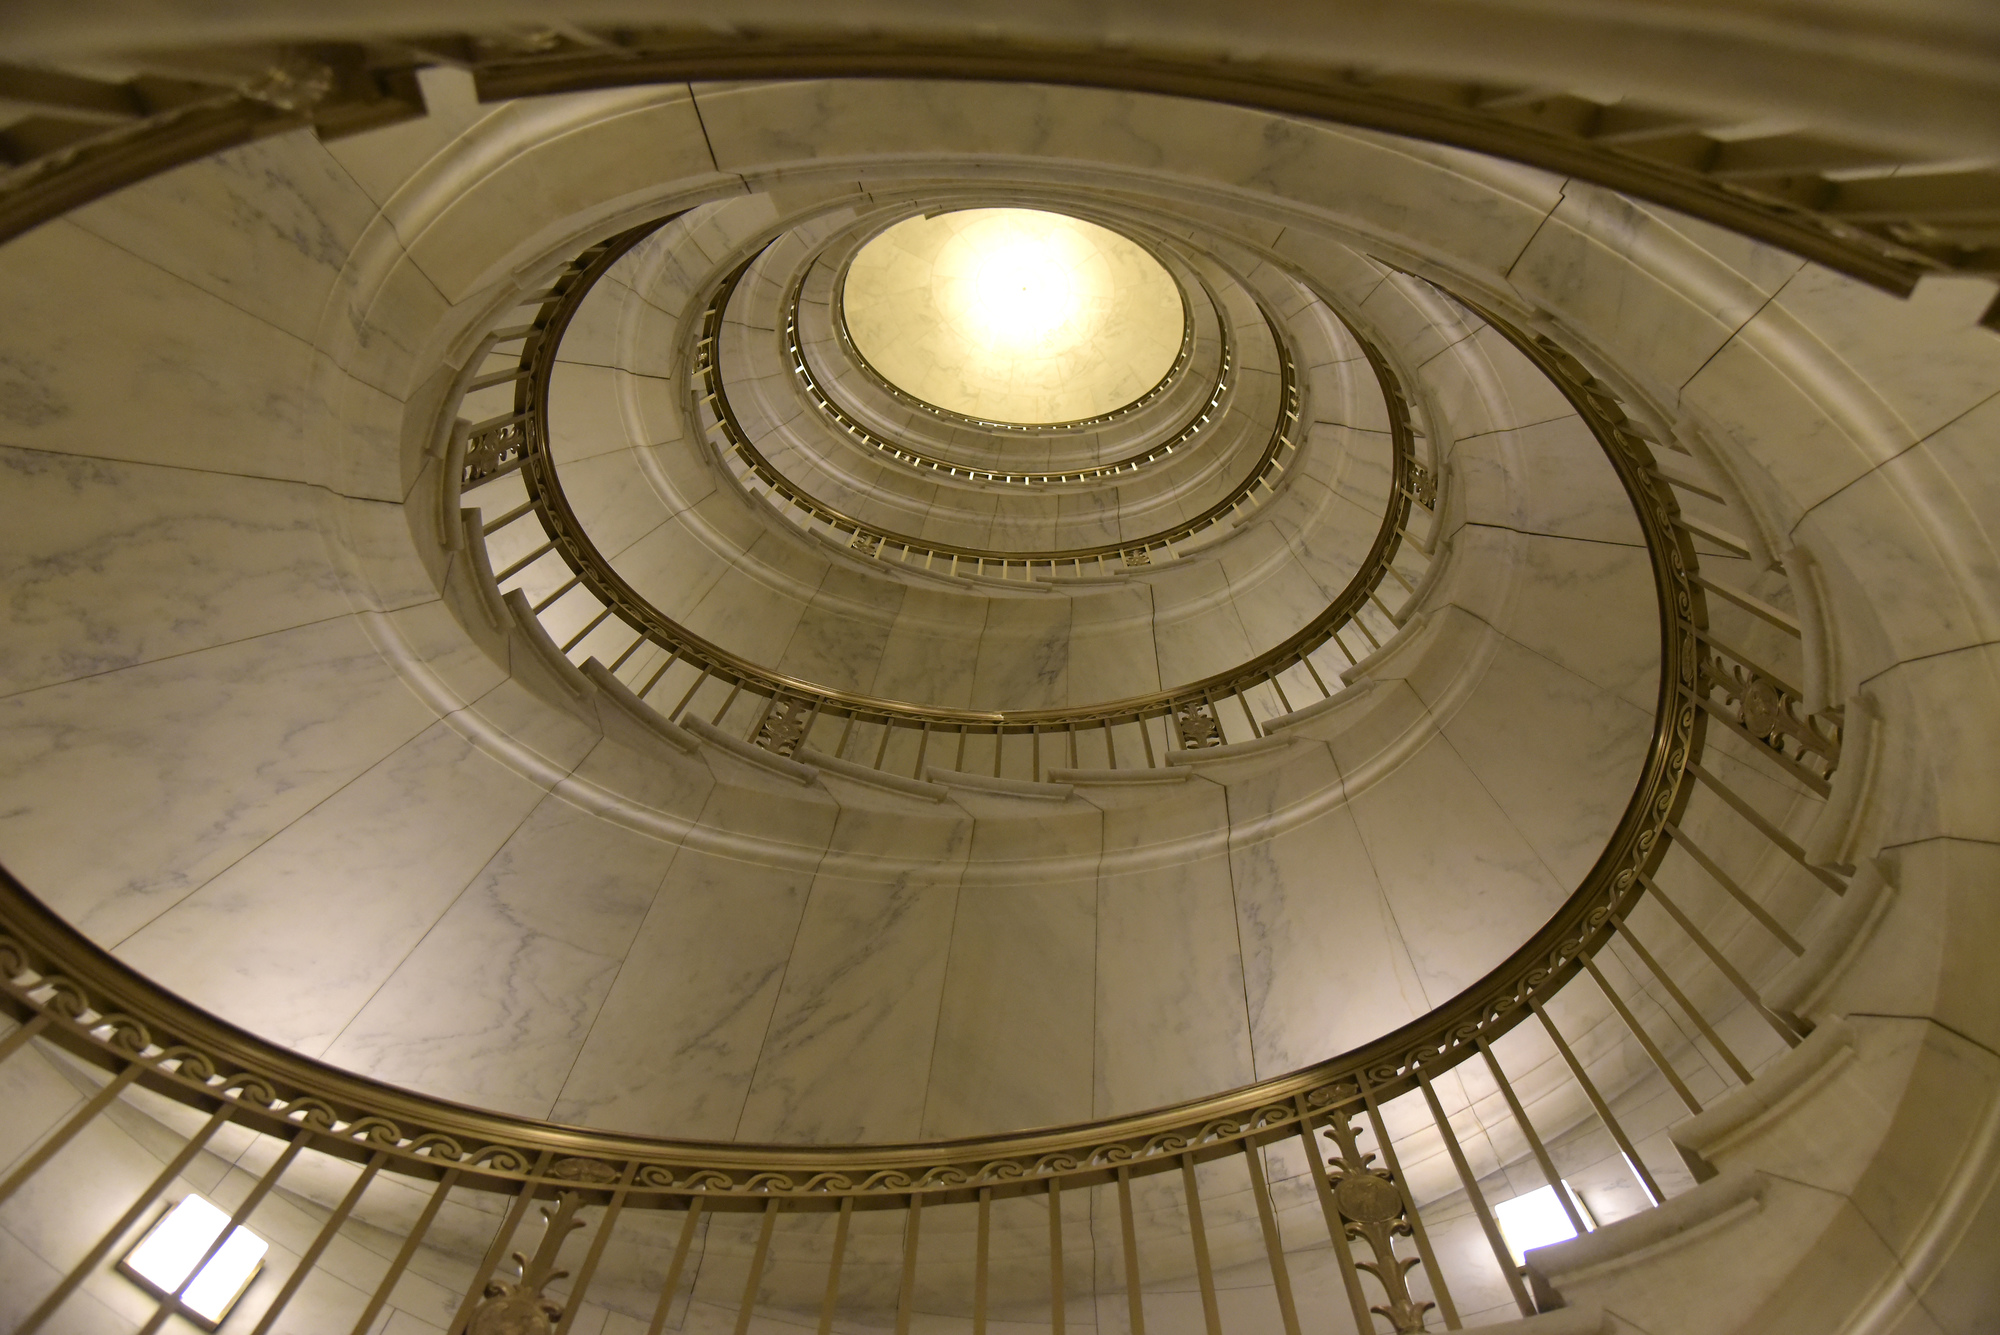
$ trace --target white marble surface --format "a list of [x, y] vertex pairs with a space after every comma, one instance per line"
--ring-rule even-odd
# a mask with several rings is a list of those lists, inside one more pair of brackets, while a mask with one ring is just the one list
[[541, 791], [481, 754], [440, 722], [397, 750], [119, 943], [119, 956], [189, 999], [227, 1014], [255, 1015], [262, 1033], [314, 1054], [323, 1052], [541, 799]]
[[5, 585], [7, 629], [0, 641], [0, 695], [13, 693], [338, 616], [348, 607], [319, 535], [319, 496], [310, 489], [283, 482], [0, 447], [0, 585]]
[[547, 1117], [573, 1072], [581, 1048], [674, 859], [675, 847], [637, 833], [606, 826], [593, 813], [544, 796], [325, 1050], [327, 1059], [400, 1085], [419, 1084], [458, 1101], [539, 1118]]

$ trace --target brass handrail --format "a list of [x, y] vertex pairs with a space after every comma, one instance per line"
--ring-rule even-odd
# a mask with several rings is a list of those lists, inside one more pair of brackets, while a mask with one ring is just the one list
[[[1805, 1026], [1771, 1010], [1652, 879], [1682, 824], [1695, 777], [1775, 842], [1783, 840], [1698, 763], [1710, 714], [1828, 779], [1838, 759], [1838, 733], [1781, 702], [1776, 724], [1746, 697], [1775, 688], [1709, 636], [1695, 550], [1670, 489], [1614, 395], [1562, 349], [1478, 311], [1559, 386], [1604, 447], [1638, 518], [1659, 598], [1661, 670], [1655, 728], [1631, 799], [1593, 867], [1553, 917], [1496, 969], [1431, 1013], [1346, 1053], [1297, 1071], [1177, 1105], [1083, 1124], [917, 1144], [799, 1146], [704, 1142], [610, 1133], [483, 1111], [376, 1082], [272, 1044], [181, 1000], [90, 942], [0, 868], [0, 1009], [20, 1026], [0, 1039], [0, 1062], [36, 1041], [103, 1069], [111, 1080], [62, 1120], [0, 1183], [0, 1197], [22, 1184], [128, 1087], [136, 1085], [209, 1115], [175, 1160], [182, 1165], [226, 1122], [287, 1143], [231, 1219], [240, 1221], [303, 1149], [366, 1165], [282, 1289], [265, 1298], [261, 1331], [270, 1327], [377, 1171], [437, 1184], [354, 1329], [365, 1333], [418, 1249], [438, 1206], [456, 1189], [506, 1195], [511, 1203], [448, 1328], [453, 1335], [567, 1331], [622, 1209], [675, 1210], [682, 1238], [662, 1280], [648, 1263], [644, 1279], [658, 1291], [653, 1330], [662, 1329], [696, 1222], [703, 1212], [761, 1213], [764, 1221], [737, 1323], [747, 1326], [776, 1213], [839, 1213], [861, 1210], [906, 1212], [898, 1327], [907, 1327], [921, 1210], [959, 1203], [978, 1209], [974, 1326], [985, 1320], [990, 1207], [996, 1199], [1039, 1195], [1049, 1202], [1052, 1324], [1061, 1326], [1064, 1306], [1061, 1192], [1098, 1185], [1117, 1186], [1133, 1329], [1142, 1326], [1143, 1290], [1133, 1250], [1132, 1178], [1179, 1172], [1202, 1292], [1214, 1293], [1194, 1167], [1235, 1155], [1246, 1165], [1287, 1330], [1297, 1330], [1266, 1169], [1256, 1147], [1298, 1137], [1358, 1330], [1382, 1315], [1396, 1332], [1424, 1332], [1433, 1306], [1456, 1328], [1458, 1315], [1382, 1110], [1394, 1098], [1421, 1095], [1488, 1239], [1500, 1277], [1525, 1315], [1535, 1309], [1432, 1085], [1437, 1076], [1477, 1056], [1487, 1064], [1552, 1187], [1557, 1173], [1494, 1052], [1494, 1040], [1533, 1019], [1546, 1029], [1648, 1200], [1664, 1197], [1629, 1136], [1550, 1016], [1546, 1002], [1586, 972], [1624, 1019], [1662, 1077], [1693, 1111], [1701, 1106], [1595, 961], [1616, 939], [1643, 960], [1745, 1084], [1753, 1078], [1630, 929], [1631, 909], [1652, 894], [1786, 1044], [1798, 1044]], [[178, 1170], [172, 1165], [24, 1319], [22, 1331], [38, 1330], [157, 1201]], [[585, 1206], [602, 1207], [587, 1258], [565, 1299], [546, 1298], [561, 1244]], [[492, 1281], [535, 1198], [555, 1201], [543, 1244], [516, 1283]], [[837, 1240], [821, 1315], [830, 1320], [842, 1262]], [[149, 1331], [178, 1308], [165, 1296]], [[1410, 1284], [1419, 1265], [1430, 1297]], [[1382, 1291], [1372, 1305], [1362, 1276]]]
[[[1197, 713], [1212, 720], [1214, 702], [1267, 682], [1325, 644], [1369, 605], [1399, 548], [1411, 510], [1422, 490], [1407, 399], [1381, 352], [1355, 330], [1388, 403], [1393, 456], [1391, 498], [1367, 556], [1347, 586], [1313, 621], [1274, 648], [1245, 664], [1178, 687], [1086, 706], [1027, 710], [974, 710], [889, 699], [833, 688], [751, 663], [669, 619], [628, 584], [594, 546], [566, 500], [547, 443], [548, 390], [562, 334], [593, 284], [617, 259], [663, 224], [659, 220], [629, 230], [587, 249], [555, 285], [523, 339], [514, 411], [480, 427], [468, 437], [462, 471], [450, 484], [468, 489], [510, 470], [521, 472], [533, 511], [555, 550], [582, 586], [637, 634], [716, 680], [774, 700], [782, 698], [829, 715], [913, 728], [970, 729], [983, 732], [1030, 733], [1092, 724], [1134, 722]], [[711, 341], [731, 284], [743, 271], [739, 266], [708, 303], [702, 339]]]
[[[994, 471], [942, 459], [884, 437], [843, 408], [813, 372], [800, 336], [799, 310], [807, 275], [803, 274], [793, 286], [786, 308], [785, 339], [794, 374], [807, 398], [848, 435], [910, 467], [922, 468], [968, 479], [1014, 485], [1053, 485], [1080, 482], [1132, 472], [1170, 455], [1196, 436], [1210, 421], [1232, 383], [1234, 352], [1226, 320], [1219, 320], [1219, 358], [1215, 385], [1205, 400], [1171, 437], [1110, 463], [1056, 471]], [[902, 399], [931, 409], [874, 375], [880, 387]], [[1114, 416], [1137, 410], [1152, 399], [1151, 393]], [[836, 323], [836, 333], [844, 350], [850, 347], [843, 326]], [[1184, 356], [1191, 352], [1193, 337], [1191, 324]], [[998, 429], [1005, 424], [973, 423]], [[947, 410], [931, 408], [944, 415]]]
[[[129, 104], [132, 118], [107, 129], [96, 114], [70, 118], [60, 96], [39, 103], [63, 131], [52, 147], [0, 178], [0, 241], [136, 181], [235, 145], [305, 126], [330, 139], [424, 114], [416, 71], [445, 63], [473, 71], [482, 101], [651, 84], [838, 78], [975, 80], [1097, 87], [1217, 102], [1406, 136], [1521, 162], [1680, 211], [1903, 296], [1929, 272], [2000, 273], [2000, 259], [1981, 229], [1991, 208], [1994, 174], [1983, 168], [1901, 175], [1920, 155], [1862, 148], [1778, 123], [1726, 134], [1689, 112], [1412, 71], [1404, 75], [1255, 58], [1009, 38], [747, 28], [722, 36], [690, 26], [577, 27], [526, 47], [509, 32], [469, 30], [412, 41], [152, 51], [166, 78], [147, 72], [147, 53], [128, 53], [122, 63], [141, 72], [123, 84], [64, 74], [63, 78]], [[262, 62], [270, 74], [245, 82], [239, 72]], [[206, 66], [222, 72], [199, 83], [186, 73]], [[1985, 320], [2000, 327], [2000, 302]]]
[[870, 545], [877, 554], [885, 543], [902, 551], [904, 562], [914, 556], [950, 558], [953, 572], [963, 560], [1032, 572], [1034, 565], [1060, 566], [1116, 556], [1129, 565], [1149, 564], [1152, 551], [1173, 552], [1173, 545], [1204, 533], [1254, 498], [1260, 488], [1275, 492], [1272, 476], [1283, 471], [1288, 450], [1295, 455], [1301, 406], [1295, 364], [1283, 336], [1268, 313], [1259, 308], [1280, 357], [1279, 414], [1266, 445], [1248, 474], [1225, 496], [1192, 518], [1151, 534], [1118, 542], [1081, 547], [1030, 551], [972, 547], [913, 538], [855, 518], [805, 493], [774, 467], [743, 428], [731, 404], [720, 362], [720, 334], [726, 308], [754, 256], [727, 276], [704, 311], [701, 336], [696, 345], [695, 368], [705, 390], [696, 403], [709, 405], [730, 447], [768, 488], [805, 514]]
[[[1342, 1111], [1410, 1092], [1522, 1021], [1580, 970], [1643, 895], [1688, 798], [1687, 775], [1700, 752], [1706, 716], [1698, 706], [1696, 635], [1707, 623], [1694, 550], [1671, 494], [1653, 471], [1650, 451], [1616, 406], [1560, 348], [1485, 316], [1556, 382], [1601, 441], [1637, 514], [1660, 600], [1661, 672], [1655, 728], [1632, 798], [1592, 868], [1559, 910], [1499, 967], [1427, 1015], [1352, 1051], [1288, 1074], [1163, 1109], [1071, 1127], [930, 1143], [820, 1147], [697, 1142], [613, 1134], [480, 1111], [381, 1084], [267, 1043], [181, 1001], [84, 939], [10, 876], [0, 876], [0, 1004], [73, 1053], [114, 1070], [144, 1062], [139, 1083], [199, 1108], [237, 1098], [245, 1122], [288, 1133], [311, 1130], [314, 1147], [352, 1159], [386, 1153], [399, 1171], [430, 1177], [457, 1166], [466, 1182], [498, 1187], [603, 1188], [627, 1161], [638, 1167], [623, 1176], [638, 1198], [660, 1203], [700, 1196], [710, 1209], [759, 1209], [775, 1197], [795, 1208], [835, 1209], [850, 1195], [860, 1204], [896, 1209], [917, 1194], [939, 1202], [1024, 1194], [1060, 1177], [1066, 1187], [1178, 1169], [1185, 1154], [1205, 1160], [1278, 1139]], [[551, 347], [562, 330], [560, 317], [544, 329]]]

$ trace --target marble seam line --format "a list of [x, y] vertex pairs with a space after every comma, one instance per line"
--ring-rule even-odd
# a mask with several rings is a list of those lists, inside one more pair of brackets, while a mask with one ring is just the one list
[[1853, 487], [1896, 463], [1907, 455], [2000, 399], [2000, 391], [1996, 391], [1973, 403], [1950, 419], [1923, 435], [1914, 439], [1891, 455], [1876, 462], [1806, 509], [1786, 533], [1796, 541], [1799, 529], [1823, 508]]

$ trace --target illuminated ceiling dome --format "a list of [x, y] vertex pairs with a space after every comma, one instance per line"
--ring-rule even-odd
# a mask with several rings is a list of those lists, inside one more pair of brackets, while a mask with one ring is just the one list
[[885, 380], [931, 405], [984, 420], [1040, 424], [1088, 419], [1123, 407], [1156, 386], [1170, 372], [1185, 335], [1185, 309], [1175, 281], [1145, 249], [1115, 232], [1065, 215], [1026, 209], [972, 209], [910, 219], [887, 229], [856, 254], [845, 280], [842, 297], [847, 330], [857, 350]]

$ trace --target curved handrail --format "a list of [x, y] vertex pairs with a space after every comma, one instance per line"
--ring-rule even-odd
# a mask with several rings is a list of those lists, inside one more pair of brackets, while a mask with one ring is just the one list
[[1273, 477], [1284, 470], [1287, 456], [1296, 454], [1301, 401], [1295, 363], [1274, 320], [1259, 306], [1280, 357], [1279, 414], [1266, 445], [1250, 471], [1229, 493], [1197, 515], [1167, 529], [1126, 541], [1082, 547], [1031, 551], [979, 548], [912, 538], [857, 519], [805, 493], [771, 464], [740, 424], [730, 401], [719, 357], [720, 332], [727, 306], [754, 256], [726, 277], [704, 311], [701, 336], [696, 345], [696, 370], [704, 390], [697, 402], [709, 404], [729, 445], [759, 480], [794, 508], [863, 544], [876, 555], [886, 544], [900, 551], [905, 564], [913, 557], [949, 559], [954, 574], [962, 561], [973, 560], [981, 572], [990, 563], [1005, 571], [1018, 566], [1029, 576], [1036, 565], [1060, 566], [1117, 557], [1132, 567], [1151, 564], [1151, 553], [1163, 550], [1175, 556], [1173, 546], [1209, 530], [1255, 498], [1259, 488], [1275, 492]]
[[1631, 799], [1600, 856], [1560, 909], [1501, 965], [1429, 1014], [1344, 1054], [1284, 1075], [1166, 1108], [1067, 1127], [936, 1142], [828, 1147], [736, 1144], [621, 1135], [481, 1111], [381, 1084], [272, 1045], [181, 1001], [83, 938], [9, 876], [0, 877], [0, 1003], [41, 1037], [171, 1098], [208, 1110], [233, 1101], [239, 1120], [350, 1159], [380, 1159], [403, 1173], [507, 1190], [604, 1191], [616, 1181], [631, 1204], [664, 1205], [699, 1197], [709, 1209], [758, 1210], [779, 1199], [792, 1209], [901, 1208], [917, 1197], [938, 1203], [1010, 1196], [1172, 1171], [1353, 1115], [1421, 1087], [1533, 1014], [1605, 945], [1646, 890], [1688, 797], [1687, 777], [1705, 732], [1696, 649], [1707, 619], [1693, 549], [1673, 497], [1653, 471], [1650, 451], [1616, 404], [1565, 352], [1480, 312], [1551, 377], [1596, 433], [1635, 508], [1659, 595], [1662, 654], [1656, 726]]
[[[1415, 459], [1408, 401], [1387, 362], [1370, 341], [1353, 330], [1381, 386], [1389, 408], [1392, 448], [1392, 495], [1368, 554], [1347, 586], [1306, 627], [1250, 662], [1172, 689], [1084, 706], [1027, 710], [978, 710], [929, 705], [840, 690], [751, 663], [671, 620], [633, 589], [597, 550], [566, 500], [546, 441], [548, 391], [560, 339], [592, 284], [625, 253], [664, 223], [657, 221], [625, 231], [587, 250], [557, 282], [523, 338], [514, 410], [467, 432], [461, 464], [447, 481], [456, 490], [518, 468], [526, 484], [530, 508], [577, 581], [642, 639], [717, 681], [818, 713], [911, 728], [1023, 733], [1159, 719], [1214, 718], [1214, 702], [1270, 681], [1328, 643], [1370, 603], [1382, 608], [1377, 591], [1399, 549], [1413, 504], [1418, 505], [1426, 481]], [[712, 342], [729, 283], [709, 303], [702, 338]]]
[[[800, 381], [804, 395], [848, 435], [903, 464], [966, 479], [1012, 485], [1055, 485], [1081, 482], [1133, 472], [1172, 454], [1195, 437], [1210, 422], [1233, 381], [1234, 351], [1226, 321], [1219, 321], [1219, 359], [1215, 385], [1206, 399], [1171, 437], [1111, 463], [1053, 472], [1020, 471], [997, 472], [941, 459], [887, 439], [842, 408], [813, 372], [800, 336], [799, 310], [807, 275], [803, 274], [793, 286], [786, 307], [785, 341], [795, 377]], [[1151, 395], [1119, 412], [1135, 411], [1151, 399]], [[835, 325], [844, 350], [850, 346], [841, 326]], [[902, 398], [909, 397], [884, 382], [880, 386]], [[1191, 325], [1187, 350], [1193, 349]]]

